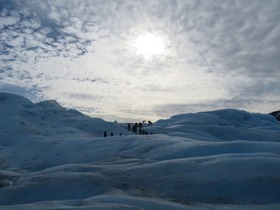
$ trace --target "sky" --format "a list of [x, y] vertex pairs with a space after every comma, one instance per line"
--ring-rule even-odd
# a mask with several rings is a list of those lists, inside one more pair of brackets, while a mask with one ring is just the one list
[[19, 94], [35, 102], [46, 100], [57, 100], [63, 107], [76, 109], [90, 116], [112, 121], [116, 120], [122, 122], [145, 120], [155, 120], [169, 117], [176, 114], [231, 108], [253, 112], [268, 113], [280, 109], [280, 81], [280, 0], [274, 0], [150, 0], [19, 0], [0, 0], [0, 92], [9, 92]]

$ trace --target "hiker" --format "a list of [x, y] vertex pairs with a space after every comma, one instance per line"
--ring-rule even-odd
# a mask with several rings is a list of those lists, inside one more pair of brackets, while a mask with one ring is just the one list
[[111, 136], [113, 136], [113, 132], [111, 132]]
[[104, 137], [107, 137], [107, 131], [104, 132]]
[[131, 126], [129, 122], [128, 124], [128, 130], [130, 131], [131, 130]]
[[137, 133], [137, 123], [133, 125], [132, 130], [134, 133]]

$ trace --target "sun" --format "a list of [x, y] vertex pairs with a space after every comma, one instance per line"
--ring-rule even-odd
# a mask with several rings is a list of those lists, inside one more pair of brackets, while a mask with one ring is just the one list
[[148, 34], [144, 34], [137, 37], [134, 42], [133, 45], [136, 50], [137, 54], [141, 55], [142, 56], [146, 59], [151, 59], [164, 53], [164, 43], [163, 39], [159, 36], [155, 35], [151, 33], [146, 33]]

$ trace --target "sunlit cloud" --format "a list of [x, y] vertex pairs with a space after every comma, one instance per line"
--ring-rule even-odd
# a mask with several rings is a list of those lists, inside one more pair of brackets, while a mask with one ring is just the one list
[[270, 0], [264, 4], [262, 0], [250, 1], [223, 1], [219, 0], [201, 1], [168, 0], [104, 1], [100, 0], [38, 1], [9, 1], [3, 0], [0, 6], [0, 52], [1, 56], [0, 71], [0, 91], [8, 91], [28, 95], [31, 100], [36, 101], [47, 99], [55, 99], [65, 107], [75, 107], [88, 114], [105, 118], [110, 120], [119, 119], [159, 118], [168, 117], [179, 110], [183, 111], [225, 108], [237, 108], [263, 112], [268, 112], [279, 108], [279, 99], [274, 99], [279, 90], [279, 67], [280, 1]]

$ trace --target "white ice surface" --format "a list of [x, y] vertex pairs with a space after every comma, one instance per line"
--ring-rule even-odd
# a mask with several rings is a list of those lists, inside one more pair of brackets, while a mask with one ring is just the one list
[[[46, 101], [35, 104], [20, 96], [0, 92], [0, 209], [175, 209], [235, 209], [239, 210], [252, 209], [280, 209], [280, 124], [272, 116], [236, 110], [221, 110], [191, 114], [178, 115], [165, 120], [160, 120], [151, 126], [144, 124], [144, 129], [156, 135], [136, 135], [128, 131], [125, 125], [86, 116], [75, 110], [66, 110], [55, 101]], [[115, 133], [113, 137], [103, 138], [104, 130]]]

